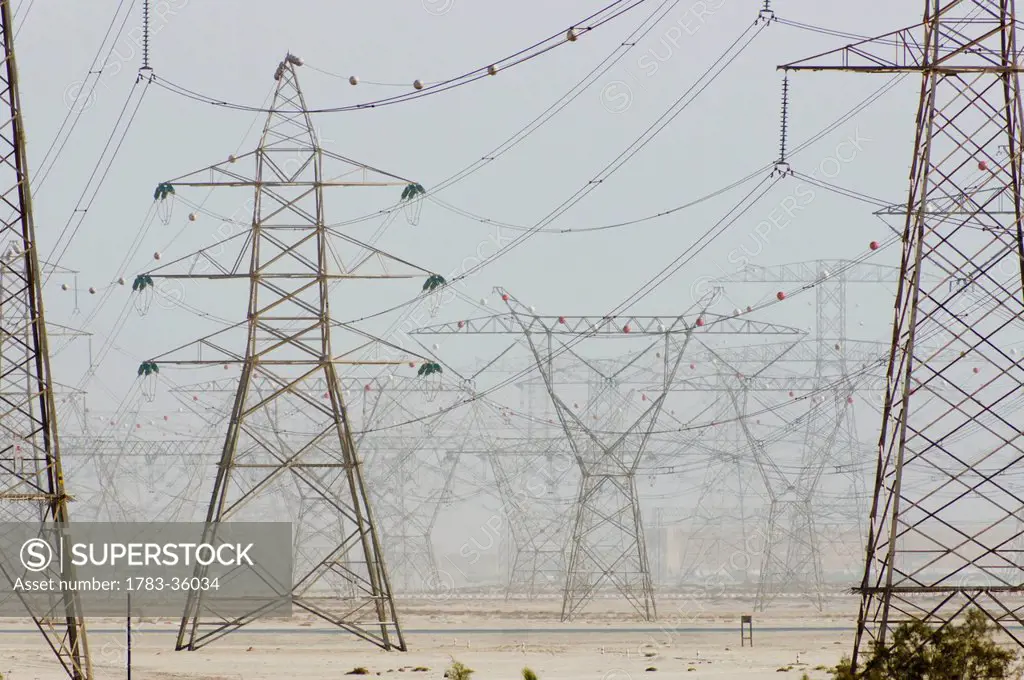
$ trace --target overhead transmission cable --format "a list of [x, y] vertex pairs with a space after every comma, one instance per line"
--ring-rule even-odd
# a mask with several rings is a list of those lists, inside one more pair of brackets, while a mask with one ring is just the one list
[[[150, 80], [141, 81], [145, 83], [133, 109], [128, 112], [140, 80], [136, 80], [93, 169], [71, 215], [68, 219], [46, 260], [56, 265], [60, 263], [81, 227], [83, 222], [105, 181], [138, 112], [149, 86]], [[60, 247], [61, 243], [71, 229], [66, 242]], [[121, 131], [121, 124], [127, 115], [127, 121]], [[112, 145], [114, 150], [107, 157]]]
[[[578, 41], [578, 36], [596, 29], [650, 0], [614, 0], [613, 2], [570, 27], [513, 54], [458, 76], [441, 81], [428, 86], [423, 85], [411, 92], [360, 104], [312, 109], [274, 110], [280, 114], [309, 114], [332, 113], [370, 109], [401, 103], [441, 93], [491, 76], [496, 73], [534, 59], [566, 43]], [[217, 99], [178, 85], [166, 79], [154, 76], [154, 82], [170, 92], [203, 103], [228, 109], [270, 113], [267, 109]]]
[[[515, 147], [541, 126], [552, 118], [578, 97], [594, 82], [625, 56], [636, 44], [638, 40], [652, 31], [658, 24], [682, 0], [664, 0], [616, 49], [560, 99], [486, 156], [464, 168], [444, 182], [444, 186], [450, 186], [458, 182]], [[381, 211], [359, 219], [368, 219], [389, 211]], [[267, 109], [261, 108], [256, 115]], [[434, 192], [441, 190], [437, 187]], [[391, 210], [397, 210], [399, 206]]]
[[[37, 195], [62, 152], [84, 113], [95, 99], [96, 89], [110, 62], [110, 57], [116, 46], [116, 40], [112, 41], [101, 61], [101, 56], [127, 0], [120, 0], [99, 47], [77, 92], [70, 102], [65, 101], [68, 110], [53, 140], [44, 155], [33, 181], [33, 193]], [[115, 35], [120, 35], [131, 15], [130, 11], [125, 13]], [[80, 103], [84, 96], [85, 105]]]
[[[877, 101], [902, 81], [905, 75], [896, 75], [885, 84], [873, 92], [847, 112], [821, 130], [810, 138], [793, 148], [790, 153], [790, 157], [804, 150]], [[459, 408], [467, 403], [486, 396], [523, 378], [531, 372], [534, 367], [527, 367], [494, 386], [473, 395], [469, 398], [450, 407]], [[762, 171], [767, 171], [776, 165], [774, 161], [762, 167]], [[646, 285], [629, 299], [639, 294], [644, 294], [643, 288], [649, 287]], [[394, 426], [386, 426], [378, 429], [390, 429]], [[737, 204], [730, 212], [734, 211], [741, 204]], [[705, 232], [701, 238], [707, 236], [709, 232]], [[576, 340], [582, 340], [584, 335]], [[417, 422], [421, 419], [409, 422]], [[560, 349], [557, 353], [564, 351]]]
[[[622, 167], [653, 140], [679, 115], [739, 57], [768, 24], [762, 24], [748, 37], [755, 25], [750, 25], [674, 103], [631, 144], [582, 187], [543, 218], [527, 232], [522, 233], [509, 243], [501, 246], [493, 256], [465, 270], [448, 282], [449, 286], [474, 274], [522, 244], [541, 229], [548, 225], [577, 204]], [[356, 323], [384, 315], [420, 301], [418, 297], [381, 311], [345, 323]], [[739, 44], [739, 49], [730, 56]]]

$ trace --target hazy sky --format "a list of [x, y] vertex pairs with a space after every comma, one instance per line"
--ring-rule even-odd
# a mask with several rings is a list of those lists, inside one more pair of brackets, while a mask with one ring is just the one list
[[[300, 3], [164, 0], [154, 5], [150, 64], [159, 76], [215, 98], [260, 106], [271, 91], [273, 70], [288, 49], [316, 68], [364, 80], [358, 87], [306, 67], [299, 71], [311, 107], [347, 105], [405, 92], [415, 79], [434, 82], [486, 65], [571, 25], [601, 5], [576, 1], [499, 3], [413, 0], [374, 4]], [[45, 292], [51, 322], [80, 326], [88, 317], [94, 352], [113, 342], [91, 388], [94, 409], [116, 406], [132, 384], [139, 361], [191, 340], [211, 328], [189, 312], [153, 308], [145, 317], [132, 312], [115, 337], [110, 333], [130, 297], [130, 285], [115, 291], [101, 309], [87, 287], [101, 289], [153, 266], [154, 250], [171, 259], [213, 242], [216, 224], [208, 219], [186, 224], [187, 210], [179, 204], [167, 227], [157, 222], [142, 236], [128, 265], [119, 266], [140, 232], [156, 183], [220, 161], [233, 151], [253, 148], [263, 117], [211, 107], [150, 86], [117, 156], [60, 265], [80, 271], [77, 314], [69, 277], [53, 276]], [[495, 220], [532, 226], [586, 183], [658, 119], [756, 18], [761, 0], [684, 0], [601, 80], [511, 152], [439, 196], [457, 207]], [[781, 76], [773, 65], [840, 46], [849, 41], [776, 23], [767, 29], [651, 143], [551, 227], [578, 228], [627, 221], [666, 210], [722, 188], [778, 156]], [[428, 188], [484, 155], [551, 105], [611, 52], [656, 6], [655, 0], [536, 60], [459, 89], [391, 107], [317, 116], [324, 147], [416, 180]], [[464, 283], [464, 290], [476, 300], [499, 284], [547, 314], [603, 314], [625, 299], [724, 215], [753, 183], [671, 216], [618, 229], [582, 234], [538, 234]], [[733, 270], [741, 255], [758, 264], [858, 256], [888, 233], [869, 205], [818, 191], [812, 201], [801, 200], [799, 179], [787, 178], [698, 257], [632, 311], [673, 315], [690, 305], [695, 280]], [[61, 6], [34, 2], [19, 31], [17, 46], [31, 162], [36, 173], [115, 14], [116, 3]], [[791, 161], [792, 168], [885, 200], [904, 200], [918, 85], [909, 80]], [[141, 16], [138, 8], [116, 14], [114, 50], [87, 107], [35, 201], [39, 238], [47, 254], [67, 223], [78, 224], [74, 209], [133, 86], [141, 60]], [[445, 276], [473, 263], [483, 244], [508, 241], [511, 235], [426, 203], [418, 227], [398, 219], [380, 241], [381, 246]], [[790, 146], [816, 133], [885, 83], [887, 76], [803, 73], [791, 77]], [[879, 34], [919, 21], [920, 4], [871, 1], [852, 9], [820, 3], [773, 2], [780, 18], [862, 35]], [[856, 333], [867, 339], [884, 337], [893, 302], [885, 287], [863, 286], [852, 300], [865, 323]], [[188, 304], [229, 320], [244, 318], [243, 298], [208, 282], [187, 286]], [[814, 314], [806, 296], [772, 308], [769, 320], [809, 328]], [[389, 206], [398, 197], [381, 190], [349, 209], [345, 202], [332, 203], [331, 222]], [[84, 342], [57, 357], [57, 380], [74, 385], [86, 370]], [[737, 289], [725, 305], [753, 303], [775, 293], [757, 287]], [[235, 193], [217, 208], [228, 215], [249, 197]], [[380, 300], [409, 298], [419, 290], [413, 281]], [[446, 320], [474, 313], [458, 302], [440, 313]], [[380, 221], [354, 226], [353, 236], [368, 239]], [[779, 209], [795, 199], [802, 204], [791, 220]], [[199, 375], [168, 374], [177, 385], [199, 380]], [[873, 260], [892, 264], [896, 252], [878, 252]], [[406, 84], [401, 87], [373, 86], [367, 81]], [[335, 314], [344, 318], [344, 302], [334, 304]]]
[[[180, 432], [182, 418], [161, 424], [159, 414], [176, 413], [179, 403], [164, 393], [145, 403], [135, 385], [137, 364], [245, 316], [245, 286], [198, 281], [180, 289], [188, 310], [153, 306], [145, 316], [132, 309], [131, 287], [113, 283], [154, 267], [153, 252], [169, 261], [216, 242], [218, 221], [204, 216], [192, 223], [179, 202], [167, 224], [144, 222], [157, 184], [254, 148], [264, 116], [209, 106], [150, 85], [108, 172], [105, 163], [88, 183], [127, 101], [130, 115], [144, 86], [135, 83], [141, 60], [141, 11], [111, 2], [62, 5], [22, 0], [17, 45], [31, 167], [38, 184], [45, 155], [83, 82], [96, 85], [54, 167], [36, 194], [37, 233], [45, 255], [63, 230], [78, 231], [59, 264], [81, 274], [52, 276], [45, 290], [49, 320], [93, 332], [93, 354], [109, 349], [87, 386], [93, 410], [147, 411], [165, 433]], [[602, 5], [574, 0], [503, 3], [462, 0], [401, 0], [377, 3], [162, 0], [154, 4], [149, 60], [157, 76], [215, 98], [261, 107], [272, 89], [274, 68], [288, 50], [306, 60], [298, 75], [311, 107], [347, 106], [409, 91], [414, 80], [436, 82], [485, 66], [572, 25]], [[497, 221], [532, 227], [592, 179], [667, 111], [756, 19], [762, 0], [683, 0], [607, 74], [511, 152], [438, 196], [456, 208]], [[781, 76], [774, 65], [833, 49], [852, 40], [774, 23], [646, 147], [548, 228], [577, 229], [630, 221], [672, 209], [728, 186], [778, 158]], [[316, 116], [323, 147], [432, 187], [488, 153], [551, 106], [615, 50], [660, 2], [650, 0], [624, 16], [521, 66], [455, 90], [388, 107]], [[666, 217], [593, 233], [538, 234], [459, 285], [471, 299], [496, 299], [491, 287], [502, 286], [544, 315], [606, 314], [679, 256], [753, 188], [758, 180]], [[868, 204], [814, 189], [793, 176], [783, 180], [694, 259], [629, 312], [676, 315], [688, 310], [708, 279], [733, 271], [743, 260], [763, 265], [828, 258], [856, 258], [891, 234]], [[905, 201], [919, 83], [909, 79], [789, 161], [794, 170], [886, 201]], [[517, 235], [427, 203], [416, 227], [400, 216], [379, 239], [378, 246], [445, 276], [459, 273]], [[791, 149], [832, 123], [888, 81], [889, 76], [801, 73], [790, 78], [789, 140]], [[921, 4], [869, 0], [855, 6], [782, 0], [771, 3], [779, 18], [852, 34], [879, 35], [920, 21]], [[893, 303], [891, 285], [866, 284], [850, 287], [850, 334], [859, 339], [887, 341]], [[335, 317], [349, 319], [417, 295], [421, 280], [348, 289], [331, 302]], [[389, 207], [402, 191], [382, 188], [331, 199], [327, 220], [336, 223]], [[502, 344], [488, 339], [448, 338], [437, 353], [462, 368], [492, 356]], [[767, 308], [757, 318], [807, 329], [814, 323], [813, 292]], [[88, 343], [79, 340], [54, 359], [57, 381], [78, 385], [88, 369]], [[731, 286], [719, 312], [774, 299], [777, 284]], [[245, 220], [246, 191], [211, 197], [209, 209]], [[235, 373], [164, 368], [167, 384], [181, 385]], [[439, 321], [480, 315], [461, 300], [441, 309]], [[352, 226], [349, 234], [368, 241], [381, 225], [379, 218]], [[869, 443], [879, 417], [867, 409], [857, 412]], [[875, 252], [870, 261], [894, 265], [899, 255], [891, 248]], [[90, 65], [113, 21], [98, 73]], [[468, 533], [452, 530], [446, 550], [456, 551]]]

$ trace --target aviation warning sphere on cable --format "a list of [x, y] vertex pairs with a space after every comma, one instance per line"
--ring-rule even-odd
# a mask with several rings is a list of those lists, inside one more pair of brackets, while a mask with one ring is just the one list
[[350, 76], [348, 80], [351, 85], [355, 86], [359, 84], [359, 80], [358, 76]]

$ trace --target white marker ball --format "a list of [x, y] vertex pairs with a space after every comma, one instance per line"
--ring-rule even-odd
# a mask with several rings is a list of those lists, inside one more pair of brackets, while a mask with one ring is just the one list
[[423, 89], [424, 85], [421, 80], [418, 80], [418, 79], [414, 81], [413, 86], [416, 90], [419, 90]]
[[350, 85], [354, 86], [358, 85], [360, 81], [358, 77], [353, 75], [349, 77], [348, 81], [349, 81]]
[[63, 291], [67, 291], [69, 290], [69, 286], [66, 284], [61, 284], [61, 288]]

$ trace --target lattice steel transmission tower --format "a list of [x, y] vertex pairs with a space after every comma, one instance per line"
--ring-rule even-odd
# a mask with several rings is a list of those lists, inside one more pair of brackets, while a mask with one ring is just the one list
[[[43, 532], [60, 534], [69, 520], [64, 474], [61, 461], [56, 411], [43, 306], [40, 260], [34, 226], [29, 176], [17, 69], [13, 43], [15, 34], [10, 0], [0, 0], [0, 25], [5, 59], [0, 71], [0, 98], [3, 104], [0, 122], [0, 170], [3, 174], [3, 192], [0, 198], [0, 242], [6, 250], [0, 258], [0, 276], [4, 284], [0, 307], [0, 411], [0, 507], [3, 522], [39, 522]], [[90, 680], [92, 673], [83, 614], [76, 593], [67, 592], [53, 599], [50, 611], [29, 613], [69, 677], [75, 680]], [[74, 577], [65, 570], [62, 575], [55, 570], [44, 574], [56, 580]], [[17, 574], [4, 574], [12, 586]]]
[[[821, 612], [827, 607], [822, 548], [827, 536], [839, 537], [838, 527], [847, 524], [844, 514], [861, 518], [866, 510], [857, 501], [863, 497], [863, 483], [855, 471], [860, 449], [856, 432], [853, 397], [855, 385], [851, 375], [860, 369], [846, 356], [850, 345], [847, 309], [848, 289], [851, 284], [887, 284], [899, 281], [900, 269], [871, 263], [832, 259], [767, 266], [749, 265], [715, 282], [782, 284], [813, 288], [815, 315], [814, 338], [814, 381], [810, 389], [817, 394], [828, 394], [835, 399], [813, 403], [804, 424], [800, 474], [795, 479], [781, 478], [784, 488], [768, 489], [771, 500], [768, 538], [764, 552], [755, 609], [762, 612], [779, 596], [795, 586], [810, 591], [805, 593]], [[820, 502], [823, 471], [830, 465], [851, 470], [848, 487], [842, 501]], [[852, 354], [862, 353], [865, 343], [858, 342]], [[885, 350], [880, 344], [877, 356], [882, 356]]]
[[[787, 70], [840, 70], [871, 73], [920, 73], [921, 92], [902, 253], [877, 472], [853, 664], [870, 643], [886, 646], [894, 626], [913, 619], [939, 628], [970, 607], [979, 608], [1021, 646], [1023, 557], [1014, 546], [1021, 533], [1020, 515], [1024, 500], [1018, 478], [1024, 446], [1020, 417], [1024, 368], [1008, 349], [1024, 339], [1020, 318], [1024, 312], [1024, 239], [1021, 196], [1022, 108], [1018, 81], [1020, 72], [1014, 0], [927, 0], [921, 24], [780, 67]], [[954, 198], [966, 207], [957, 214], [932, 212], [928, 205], [943, 205]], [[967, 369], [971, 357], [983, 364]], [[998, 209], [1001, 198], [1010, 210]]]
[[[289, 597], [295, 606], [384, 649], [405, 649], [389, 578], [337, 369], [342, 365], [402, 365], [413, 357], [397, 352], [395, 360], [361, 361], [357, 356], [382, 342], [365, 332], [330, 318], [329, 293], [334, 284], [359, 279], [424, 278], [432, 274], [334, 231], [326, 222], [326, 192], [341, 187], [406, 187], [414, 183], [330, 152], [320, 146], [296, 73], [302, 61], [290, 54], [276, 67], [274, 95], [258, 147], [251, 152], [160, 185], [166, 193], [191, 187], [240, 187], [253, 191], [251, 228], [206, 250], [219, 249], [229, 239], [242, 247], [232, 267], [216, 264], [209, 273], [196, 272], [191, 262], [216, 260], [205, 250], [144, 274], [143, 281], [165, 278], [245, 279], [249, 287], [247, 321], [151, 360], [155, 364], [236, 364], [241, 370], [207, 517], [211, 533], [218, 523], [258, 517], [290, 479], [302, 487], [301, 503], [317, 499], [315, 514], [331, 513], [331, 520], [309, 528], [318, 539], [306, 549], [306, 567], [297, 564]], [[244, 616], [226, 619], [206, 609], [200, 593], [190, 593], [177, 638], [177, 649], [196, 649], [253, 621], [269, 608], [266, 603]], [[336, 255], [336, 242], [362, 250], [355, 266], [345, 265]], [[304, 388], [308, 381], [320, 379], [327, 399]], [[289, 417], [287, 432], [276, 427], [281, 416]], [[243, 352], [232, 349], [232, 337], [245, 343]], [[322, 538], [331, 530], [333, 539], [328, 546]], [[199, 346], [199, 358], [185, 348]], [[319, 549], [315, 560], [307, 553]]]

